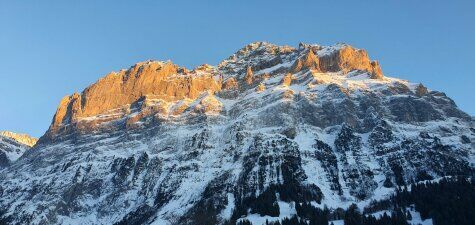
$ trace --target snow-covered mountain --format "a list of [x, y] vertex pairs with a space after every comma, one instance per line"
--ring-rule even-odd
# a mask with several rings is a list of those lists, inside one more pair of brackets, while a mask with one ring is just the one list
[[23, 155], [24, 152], [32, 147], [37, 141], [37, 139], [25, 134], [19, 134], [7, 131], [0, 131], [0, 169], [1, 169], [9, 165]]
[[[445, 94], [405, 80], [384, 76], [378, 62], [370, 60], [366, 51], [343, 44], [328, 46], [301, 44], [296, 48], [257, 42], [246, 46], [216, 66], [205, 65], [189, 70], [169, 62], [157, 61], [141, 62], [128, 69], [110, 73], [82, 91], [62, 99], [48, 132], [22, 158], [0, 172], [0, 221], [11, 224], [219, 224], [249, 219], [256, 225], [295, 214], [295, 203], [309, 203], [317, 207], [344, 208], [355, 202], [362, 207], [374, 200], [387, 198], [398, 185], [456, 175], [473, 176], [475, 159], [474, 143], [475, 131], [473, 118], [460, 110]], [[258, 204], [274, 198], [279, 207], [278, 216], [262, 215]]]

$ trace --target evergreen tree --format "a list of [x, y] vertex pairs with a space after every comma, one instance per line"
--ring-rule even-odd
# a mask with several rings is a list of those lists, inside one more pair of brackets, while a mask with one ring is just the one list
[[249, 221], [250, 220], [244, 219], [240, 221], [235, 225], [251, 225], [253, 224]]
[[384, 187], [389, 188], [393, 187], [394, 185], [389, 177], [386, 177], [386, 178], [383, 184]]
[[278, 205], [276, 196], [275, 195], [275, 191], [272, 189], [268, 189], [262, 193], [254, 202], [254, 205], [250, 208], [252, 208], [252, 213], [257, 213], [261, 215], [261, 216], [265, 216], [266, 215], [274, 217], [278, 217], [280, 213], [279, 205]]
[[345, 225], [362, 225], [362, 216], [356, 204], [352, 204], [345, 213], [344, 222]]

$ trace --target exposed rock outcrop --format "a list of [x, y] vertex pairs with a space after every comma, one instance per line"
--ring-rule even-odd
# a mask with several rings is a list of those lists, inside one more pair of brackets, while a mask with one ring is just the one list
[[247, 67], [246, 74], [244, 77], [244, 79], [247, 85], [251, 85], [253, 83], [254, 79], [254, 77], [253, 72], [251, 67]]
[[293, 65], [292, 68], [292, 72], [295, 73], [296, 73], [303, 70], [304, 69], [315, 70], [320, 71], [320, 66], [319, 59], [314, 53], [311, 47], [307, 50], [308, 52], [302, 57], [297, 59]]
[[232, 77], [228, 79], [223, 83], [223, 90], [237, 90], [239, 86], [237, 80], [233, 77]]
[[53, 122], [47, 134], [53, 134], [61, 131], [61, 125], [66, 124], [77, 123], [80, 119], [97, 115], [105, 112], [111, 110], [127, 107], [131, 105], [145, 95], [153, 95], [165, 101], [176, 101], [188, 98], [195, 99], [203, 92], [208, 91], [215, 92], [221, 90], [221, 81], [215, 78], [215, 75], [211, 67], [206, 65], [199, 67], [192, 72], [178, 66], [170, 62], [148, 61], [147, 62], [139, 63], [127, 70], [122, 70], [118, 72], [113, 72], [109, 74], [84, 90], [81, 94], [75, 93], [62, 99], [54, 117]]
[[[346, 74], [347, 73], [356, 70], [367, 72], [372, 79], [382, 79], [383, 75], [382, 71], [377, 61], [371, 61], [366, 51], [361, 49], [356, 49], [348, 45], [338, 45], [333, 49], [325, 49], [319, 46], [300, 44], [299, 49], [304, 52], [302, 56], [296, 59], [292, 66], [291, 71], [292, 73], [296, 73], [306, 69], [309, 70], [313, 70], [317, 72], [336, 72], [340, 71]], [[315, 52], [318, 53], [316, 56]]]
[[359, 70], [368, 72], [373, 79], [379, 79], [383, 77], [382, 71], [377, 61], [370, 61], [369, 57], [366, 51], [361, 49], [356, 49], [348, 45], [344, 45], [339, 47], [336, 51], [331, 52], [327, 54], [322, 54], [319, 59], [320, 59], [320, 68], [322, 72], [334, 72], [341, 71], [345, 73], [349, 72], [353, 70]]
[[415, 89], [415, 92], [416, 96], [421, 97], [427, 94], [428, 94], [428, 90], [424, 85], [420, 84], [418, 84]]
[[282, 85], [285, 86], [290, 86], [292, 81], [292, 74], [288, 73], [289, 74], [286, 74], [282, 80]]
[[264, 84], [260, 83], [256, 88], [256, 91], [261, 92], [265, 90], [266, 88]]

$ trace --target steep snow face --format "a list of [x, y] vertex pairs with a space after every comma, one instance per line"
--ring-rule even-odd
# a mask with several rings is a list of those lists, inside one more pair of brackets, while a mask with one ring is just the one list
[[[237, 220], [244, 218], [254, 221], [274, 220], [295, 214], [295, 204], [305, 202], [322, 207], [337, 208], [356, 203], [361, 207], [369, 204], [371, 200], [387, 198], [397, 185], [446, 176], [473, 174], [475, 153], [473, 143], [475, 136], [472, 118], [459, 110], [453, 101], [440, 92], [428, 90], [404, 80], [387, 77], [374, 79], [370, 71], [360, 70], [324, 72], [318, 67], [295, 66], [298, 59], [313, 59], [334, 54], [347, 45], [323, 46], [302, 44], [298, 48], [284, 47], [261, 42], [248, 45], [215, 67], [206, 65], [196, 69], [193, 73], [213, 74], [215, 80], [235, 79], [228, 87], [216, 92], [204, 89], [193, 98], [169, 99], [147, 93], [134, 103], [97, 114], [77, 118], [75, 124], [63, 124], [58, 129], [69, 130], [58, 137], [44, 139], [15, 163], [0, 173], [0, 219], [13, 224], [112, 224], [121, 222], [135, 224], [220, 224], [227, 220]], [[265, 200], [279, 205], [279, 216], [262, 215], [255, 203]], [[338, 60], [333, 65], [344, 65]]]
[[36, 143], [37, 139], [29, 136], [25, 134], [19, 134], [11, 132], [5, 131], [0, 131], [0, 169], [5, 167], [9, 165], [13, 162], [17, 160], [26, 150], [30, 148]]

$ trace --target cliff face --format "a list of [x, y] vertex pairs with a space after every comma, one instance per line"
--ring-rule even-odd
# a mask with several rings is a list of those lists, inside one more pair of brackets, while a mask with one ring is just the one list
[[342, 45], [335, 51], [331, 53], [323, 53], [320, 58], [321, 64], [321, 70], [324, 72], [333, 72], [341, 70], [345, 72], [349, 72], [355, 70], [359, 70], [367, 72], [370, 74], [372, 79], [382, 79], [383, 77], [382, 71], [377, 61], [372, 61], [370, 60], [366, 51], [361, 49], [356, 49], [350, 46]]
[[[388, 198], [399, 186], [449, 176], [474, 176], [475, 131], [473, 118], [460, 110], [445, 94], [405, 80], [383, 76], [377, 63], [370, 61], [366, 52], [346, 45], [324, 46], [302, 44], [297, 48], [258, 42], [247, 45], [215, 67], [206, 65], [190, 70], [165, 62], [144, 62], [122, 71], [108, 75], [78, 94], [71, 95], [62, 100], [49, 130], [34, 147], [0, 173], [0, 224], [118, 224], [193, 225], [234, 223], [247, 218], [260, 225], [297, 214], [295, 204], [309, 204], [334, 210], [355, 203], [364, 208], [374, 200]], [[262, 202], [271, 206], [277, 205], [282, 209], [271, 216], [262, 211]]]
[[[291, 63], [293, 67], [282, 67], [272, 72], [286, 72], [295, 73], [309, 70], [322, 73], [337, 72], [344, 74], [354, 71], [359, 71], [368, 73], [372, 79], [384, 79], [378, 63], [370, 60], [366, 51], [354, 48], [348, 45], [324, 46], [301, 44], [298, 49], [284, 46], [277, 46], [263, 42], [255, 42], [240, 50], [227, 60], [223, 61], [218, 68], [207, 65], [202, 66], [191, 71], [180, 67], [170, 62], [150, 61], [139, 63], [126, 70], [110, 73], [85, 89], [82, 93], [75, 93], [62, 99], [59, 105], [50, 128], [42, 140], [49, 140], [74, 132], [84, 133], [98, 130], [98, 124], [126, 117], [134, 111], [133, 107], [140, 103], [143, 97], [158, 99], [168, 103], [184, 100], [191, 101], [197, 99], [203, 92], [226, 94], [221, 91], [223, 85], [226, 93], [231, 89], [235, 90], [240, 86], [245, 89], [257, 87], [259, 91], [265, 87], [258, 84], [271, 75], [263, 72], [256, 77], [253, 71], [262, 71], [277, 66]], [[146, 113], [151, 114], [155, 112], [153, 107]], [[157, 113], [167, 111], [163, 109]]]
[[[81, 94], [75, 93], [73, 95], [64, 97], [61, 101], [47, 135], [56, 135], [62, 131], [60, 127], [66, 125], [81, 126], [86, 129], [91, 128], [92, 130], [96, 124], [87, 121], [81, 122], [82, 118], [93, 117], [105, 113], [110, 110], [130, 111], [130, 106], [146, 96], [155, 96], [156, 99], [160, 99], [167, 102], [171, 102], [186, 99], [196, 99], [201, 93], [209, 91], [211, 94], [221, 90], [221, 81], [216, 76], [216, 71], [210, 71], [211, 68], [202, 67], [190, 72], [169, 62], [148, 61], [150, 62], [139, 63], [127, 70], [122, 70], [118, 73], [113, 72], [102, 78], [94, 84], [86, 88]], [[108, 120], [106, 119], [100, 121], [103, 122]], [[112, 117], [112, 119], [117, 119], [117, 117]]]
[[[372, 79], [382, 79], [383, 75], [382, 71], [377, 61], [371, 61], [366, 51], [361, 49], [356, 49], [348, 45], [341, 44], [326, 49], [320, 46], [314, 46], [302, 44], [301, 43], [300, 48], [308, 49], [304, 56], [297, 59], [293, 65], [293, 72], [295, 73], [305, 69], [318, 70], [316, 71], [325, 73], [342, 71], [344, 74], [352, 71], [357, 70], [369, 73]], [[314, 55], [316, 51], [317, 55]]]

